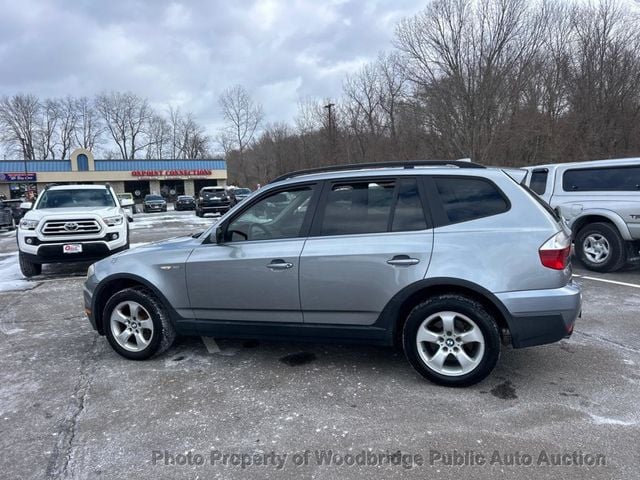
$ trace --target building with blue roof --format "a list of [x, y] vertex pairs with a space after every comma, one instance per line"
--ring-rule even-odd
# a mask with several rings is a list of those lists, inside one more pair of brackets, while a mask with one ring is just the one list
[[148, 193], [161, 194], [171, 201], [178, 195], [193, 195], [205, 186], [226, 185], [227, 176], [226, 165], [224, 159], [186, 159], [158, 160], [154, 159], [118, 160], [95, 159], [89, 150], [76, 149], [69, 160], [0, 160], [0, 194], [8, 198], [19, 198], [39, 192], [48, 184], [76, 184], [80, 183], [101, 184], [110, 183], [118, 193], [130, 193], [139, 201]]

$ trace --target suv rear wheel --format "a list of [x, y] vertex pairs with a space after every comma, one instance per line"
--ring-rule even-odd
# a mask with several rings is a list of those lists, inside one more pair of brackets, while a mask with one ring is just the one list
[[22, 274], [26, 277], [30, 277], [40, 275], [42, 271], [42, 265], [31, 262], [21, 253], [19, 253], [19, 263]]
[[576, 252], [580, 260], [588, 269], [599, 272], [610, 272], [618, 270], [626, 263], [626, 253], [624, 241], [617, 230], [613, 225], [602, 222], [597, 222], [585, 226], [580, 229], [575, 239], [575, 246]]
[[408, 316], [403, 331], [403, 347], [408, 360], [419, 373], [430, 381], [441, 385], [459, 387], [469, 386], [479, 382], [488, 376], [497, 363], [500, 353], [500, 336], [495, 320], [480, 303], [465, 296], [454, 294], [443, 294], [429, 299], [415, 307]]
[[125, 358], [136, 360], [142, 360], [163, 352], [169, 348], [175, 339], [175, 331], [169, 317], [156, 297], [148, 290], [140, 286], [123, 290], [113, 295], [106, 304], [103, 315], [106, 336], [113, 349]]

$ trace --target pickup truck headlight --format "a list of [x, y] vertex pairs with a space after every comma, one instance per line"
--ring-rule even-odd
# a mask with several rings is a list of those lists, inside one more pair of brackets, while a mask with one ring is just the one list
[[21, 219], [19, 226], [21, 229], [28, 230], [35, 230], [39, 222], [38, 220]]
[[119, 215], [118, 216], [108, 217], [103, 219], [106, 224], [106, 225], [111, 227], [121, 225], [123, 222], [123, 216]]

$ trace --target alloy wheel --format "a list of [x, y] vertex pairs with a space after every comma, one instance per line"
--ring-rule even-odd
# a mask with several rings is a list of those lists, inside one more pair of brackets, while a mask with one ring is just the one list
[[418, 353], [421, 359], [428, 368], [439, 374], [449, 376], [461, 376], [469, 373], [478, 367], [484, 356], [485, 346], [485, 338], [477, 324], [467, 316], [457, 312], [449, 311], [443, 311], [431, 315], [422, 322], [417, 332], [416, 339]]
[[120, 346], [125, 349], [132, 352], [139, 352], [148, 347], [153, 337], [154, 329], [153, 322], [149, 313], [142, 305], [134, 301], [124, 301], [115, 306], [111, 314], [110, 321], [110, 326], [113, 337]]

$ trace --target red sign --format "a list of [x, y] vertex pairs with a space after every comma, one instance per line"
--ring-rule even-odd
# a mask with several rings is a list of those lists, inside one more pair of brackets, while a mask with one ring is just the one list
[[166, 176], [170, 177], [189, 176], [208, 176], [212, 174], [212, 170], [200, 169], [194, 170], [158, 170], [136, 171], [132, 171], [131, 175], [135, 177], [155, 177]]

